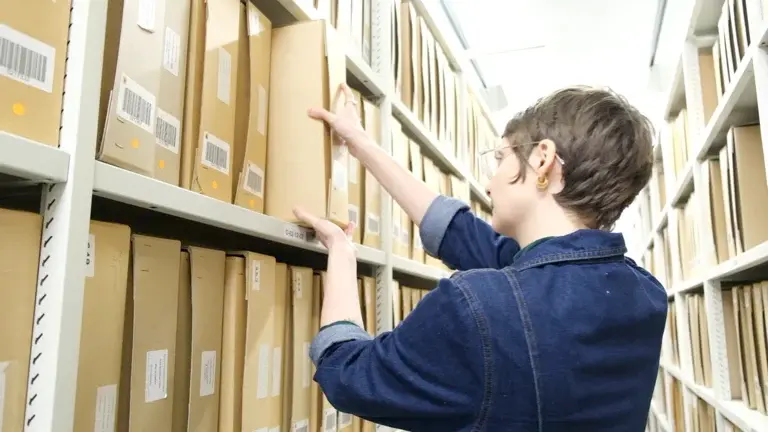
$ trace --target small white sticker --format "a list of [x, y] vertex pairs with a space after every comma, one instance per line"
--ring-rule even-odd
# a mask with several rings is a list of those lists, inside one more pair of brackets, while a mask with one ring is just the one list
[[203, 148], [202, 163], [203, 165], [217, 170], [225, 174], [229, 174], [230, 168], [230, 145], [225, 141], [220, 139], [209, 132], [205, 132], [203, 135]]
[[393, 239], [400, 241], [401, 239], [401, 231], [400, 222], [396, 220], [393, 224]]
[[139, 27], [149, 32], [153, 32], [154, 30], [156, 18], [156, 0], [139, 0], [138, 5], [138, 16], [137, 23]]
[[0, 428], [3, 424], [4, 414], [5, 401], [6, 383], [6, 370], [10, 364], [10, 362], [0, 362]]
[[260, 289], [261, 262], [257, 260], [253, 260], [252, 263], [251, 279], [252, 281], [252, 290], [259, 291]]
[[274, 347], [272, 357], [272, 382], [271, 397], [276, 397], [280, 395], [281, 391], [281, 387], [282, 371], [281, 367], [282, 363], [282, 347]]
[[230, 104], [231, 90], [231, 79], [232, 59], [230, 53], [225, 49], [220, 47], [218, 50], [218, 67], [217, 96], [220, 101], [228, 105]]
[[272, 352], [271, 347], [267, 344], [260, 344], [259, 351], [257, 393], [256, 395], [257, 399], [263, 399], [269, 396], [269, 365]]
[[407, 227], [402, 227], [401, 232], [401, 240], [404, 244], [408, 245], [410, 241], [410, 235], [409, 231]]
[[120, 119], [130, 122], [145, 130], [150, 133], [154, 133], [154, 123], [156, 115], [156, 99], [154, 95], [127, 76], [124, 73], [121, 78], [118, 96], [116, 114]]
[[414, 247], [418, 250], [422, 250], [423, 248], [423, 246], [420, 235], [417, 235], [415, 232], [413, 237], [414, 241]]
[[157, 108], [157, 116], [155, 126], [155, 138], [156, 144], [169, 150], [175, 154], [179, 154], [180, 148], [180, 120], [174, 116], [159, 108]]
[[248, 32], [249, 36], [256, 36], [260, 34], [263, 30], [261, 24], [258, 11], [254, 6], [249, 5], [248, 12]]
[[163, 67], [169, 72], [175, 76], [179, 77], [179, 69], [181, 45], [181, 39], [179, 34], [169, 27], [166, 27], [165, 32], [163, 59]]
[[299, 421], [295, 422], [292, 426], [292, 431], [295, 432], [309, 432], [309, 421], [306, 419]]
[[266, 136], [267, 122], [268, 98], [267, 91], [262, 85], [258, 85], [258, 102], [257, 125], [257, 130], [260, 135]]
[[352, 415], [347, 413], [339, 412], [339, 428], [342, 429], [348, 427], [352, 425]]
[[301, 274], [297, 272], [293, 273], [292, 288], [296, 299], [301, 299], [303, 295], [303, 279]]
[[348, 207], [348, 213], [349, 220], [350, 222], [354, 222], [356, 227], [360, 227], [360, 221], [359, 219], [360, 215], [359, 208], [353, 204], [349, 204]]
[[311, 236], [308, 229], [292, 224], [286, 224], [284, 230], [284, 236], [290, 238], [297, 240], [304, 241], [311, 241]]
[[359, 170], [359, 166], [360, 164], [357, 158], [349, 156], [348, 161], [348, 168], [349, 182], [352, 184], [358, 184]]
[[280, 426], [275, 426], [277, 427], [270, 428], [268, 432], [280, 432]]
[[264, 171], [256, 164], [248, 162], [245, 181], [244, 184], [244, 189], [250, 193], [263, 199], [264, 191]]
[[348, 184], [347, 167], [342, 161], [338, 160], [334, 160], [332, 166], [332, 186], [334, 190], [340, 191], [344, 191], [348, 190]]
[[149, 403], [167, 398], [168, 394], [167, 380], [168, 376], [168, 350], [156, 350], [154, 351], [148, 351], [146, 355], [145, 388], [145, 402]]
[[97, 387], [96, 398], [95, 417], [94, 432], [111, 432], [115, 431], [115, 427], [117, 404], [117, 384]]
[[366, 232], [373, 234], [380, 234], [380, 220], [378, 216], [374, 214], [368, 213], [366, 220]]
[[335, 408], [329, 408], [324, 411], [323, 428], [324, 432], [336, 432], [337, 422], [337, 412]]
[[53, 92], [53, 80], [55, 65], [55, 48], [3, 24], [0, 24], [0, 74], [13, 80], [49, 93]]
[[307, 342], [303, 342], [303, 357], [301, 360], [303, 363], [303, 383], [302, 381], [303, 388], [307, 388], [310, 386], [311, 376], [311, 360], [309, 357], [309, 350], [310, 344]]
[[217, 355], [216, 351], [203, 351], [201, 355], [200, 395], [202, 397], [209, 396], [215, 394], [216, 376], [216, 361]]
[[86, 253], [85, 270], [85, 276], [88, 278], [93, 278], [95, 274], [95, 254], [96, 250], [95, 245], [95, 234], [89, 234]]

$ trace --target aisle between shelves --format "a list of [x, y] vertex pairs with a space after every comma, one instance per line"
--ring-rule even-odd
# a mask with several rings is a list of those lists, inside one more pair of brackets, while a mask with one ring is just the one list
[[[164, 13], [150, 13], [139, 1], [102, 5], [74, 0], [71, 9], [55, 3], [35, 13], [51, 18], [45, 29], [25, 26], [28, 11], [15, 11], [0, 31], [0, 38], [31, 61], [16, 62], [0, 78], [0, 91], [11, 96], [13, 107], [0, 116], [0, 181], [0, 227], [5, 247], [0, 247], [0, 264], [14, 291], [3, 294], [3, 326], [0, 371], [5, 383], [0, 427], [33, 431], [79, 430], [97, 424], [106, 431], [126, 422], [160, 430], [200, 420], [211, 426], [238, 424], [270, 429], [289, 424], [297, 430], [372, 430], [373, 426], [334, 411], [307, 379], [306, 345], [317, 328], [317, 306], [324, 266], [324, 248], [293, 220], [289, 205], [298, 201], [341, 224], [355, 220], [362, 304], [368, 332], [377, 333], [391, 329], [413, 309], [427, 288], [450, 270], [423, 252], [416, 227], [351, 156], [335, 147], [323, 127], [306, 118], [307, 106], [333, 107], [332, 91], [346, 79], [356, 90], [363, 124], [388, 153], [436, 192], [466, 200], [477, 214], [489, 219], [489, 200], [477, 177], [486, 182], [493, 170], [470, 155], [493, 146], [496, 136], [483, 103], [464, 81], [456, 59], [421, 2], [257, 0], [244, 5], [235, 0], [167, 0]], [[240, 412], [246, 397], [263, 411]], [[222, 321], [221, 328], [199, 324]]]
[[648, 427], [653, 430], [700, 431], [721, 430], [768, 431], [768, 336], [768, 266], [768, 224], [762, 219], [768, 197], [768, 180], [766, 176], [768, 131], [762, 124], [768, 124], [768, 53], [765, 48], [768, 37], [767, 12], [759, 1], [697, 0], [691, 24], [692, 33], [687, 36], [665, 106], [666, 122], [653, 149], [654, 167], [650, 183], [638, 198], [635, 237], [643, 239], [635, 257], [668, 288], [670, 304], [659, 377]]

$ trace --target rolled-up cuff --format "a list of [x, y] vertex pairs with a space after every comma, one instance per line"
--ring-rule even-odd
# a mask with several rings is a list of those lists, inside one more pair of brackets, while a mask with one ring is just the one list
[[367, 332], [357, 325], [352, 323], [342, 322], [335, 325], [330, 325], [323, 328], [312, 341], [309, 352], [310, 357], [313, 363], [317, 366], [325, 351], [333, 345], [337, 343], [355, 340], [372, 340], [373, 338]]
[[468, 208], [467, 204], [459, 200], [441, 195], [433, 200], [425, 214], [419, 227], [422, 243], [425, 251], [434, 257], [438, 257], [439, 248], [447, 230], [456, 213], [464, 209]]

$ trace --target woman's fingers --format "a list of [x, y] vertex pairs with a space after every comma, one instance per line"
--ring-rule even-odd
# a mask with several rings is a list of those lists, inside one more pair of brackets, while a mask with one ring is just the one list
[[348, 225], [346, 226], [344, 230], [344, 234], [348, 237], [351, 237], [353, 234], [356, 227], [356, 225], [354, 222], [350, 221]]
[[298, 219], [315, 228], [319, 218], [306, 211], [303, 208], [297, 207], [293, 209], [294, 214]]
[[308, 112], [309, 117], [316, 120], [320, 120], [325, 122], [329, 124], [333, 123], [336, 117], [334, 114], [322, 108], [311, 108]]
[[340, 90], [344, 93], [345, 99], [345, 104], [350, 101], [354, 101], [355, 99], [354, 95], [351, 89], [346, 83], [342, 83], [340, 86]]

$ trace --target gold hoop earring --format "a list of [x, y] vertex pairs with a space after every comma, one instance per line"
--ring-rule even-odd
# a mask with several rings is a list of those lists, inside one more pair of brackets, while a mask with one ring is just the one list
[[549, 183], [548, 178], [545, 176], [539, 176], [536, 181], [536, 185], [538, 189], [543, 190], [547, 188]]

